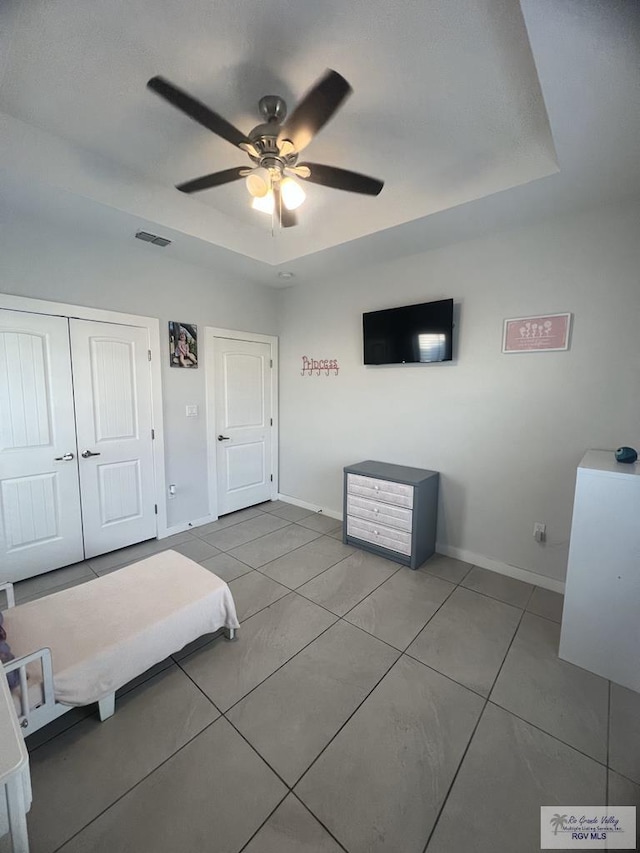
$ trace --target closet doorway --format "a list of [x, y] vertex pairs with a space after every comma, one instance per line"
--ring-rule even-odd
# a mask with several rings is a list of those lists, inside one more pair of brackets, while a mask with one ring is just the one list
[[156, 536], [156, 528], [149, 333], [147, 328], [67, 317], [0, 309], [0, 579], [19, 580]]

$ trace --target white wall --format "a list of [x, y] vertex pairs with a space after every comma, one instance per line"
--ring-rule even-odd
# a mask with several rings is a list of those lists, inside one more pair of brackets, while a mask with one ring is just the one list
[[[271, 334], [276, 331], [275, 296], [271, 289], [222, 278], [209, 270], [172, 260], [170, 248], [162, 249], [132, 239], [127, 243], [58, 228], [40, 220], [14, 218], [0, 226], [0, 292], [136, 314], [159, 318], [162, 346], [162, 362], [167, 483], [176, 483], [178, 496], [167, 502], [169, 527], [204, 517], [209, 514], [207, 481], [205, 411], [205, 374], [202, 356], [202, 335], [199, 342], [201, 363], [197, 370], [170, 368], [166, 322], [173, 320], [196, 323], [202, 332], [205, 325]], [[187, 402], [199, 405], [199, 417], [186, 419], [185, 412]]]
[[[371, 458], [441, 471], [438, 541], [441, 549], [458, 549], [484, 559], [521, 568], [564, 581], [576, 467], [587, 448], [614, 448], [624, 443], [640, 448], [640, 207], [627, 206], [559, 219], [379, 265], [342, 279], [297, 286], [281, 293], [281, 493], [339, 512], [342, 508], [342, 466]], [[361, 317], [363, 311], [450, 297], [460, 305], [456, 362], [439, 365], [363, 367]], [[558, 312], [573, 312], [572, 346], [568, 352], [503, 355], [500, 350], [503, 318]], [[339, 359], [340, 376], [300, 376], [302, 357]], [[548, 544], [538, 545], [532, 537], [534, 521], [547, 522]]]

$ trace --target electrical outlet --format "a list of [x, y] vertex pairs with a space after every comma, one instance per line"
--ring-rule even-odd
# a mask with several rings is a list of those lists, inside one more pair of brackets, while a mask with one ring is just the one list
[[169, 499], [173, 499], [175, 497], [176, 493], [176, 488], [175, 484], [169, 484], [168, 489]]
[[542, 543], [546, 541], [546, 524], [544, 523], [536, 522], [534, 525], [534, 537], [537, 542]]

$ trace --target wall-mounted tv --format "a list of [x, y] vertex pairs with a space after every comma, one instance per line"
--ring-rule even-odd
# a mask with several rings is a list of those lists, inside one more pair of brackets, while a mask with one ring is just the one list
[[453, 298], [437, 301], [363, 313], [364, 363], [375, 365], [385, 364], [428, 363], [452, 360], [453, 304]]

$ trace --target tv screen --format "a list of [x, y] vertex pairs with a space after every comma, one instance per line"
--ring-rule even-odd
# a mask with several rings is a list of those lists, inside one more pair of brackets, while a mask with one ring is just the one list
[[363, 315], [364, 353], [364, 364], [375, 364], [426, 363], [448, 361], [452, 360], [453, 298], [365, 313]]

